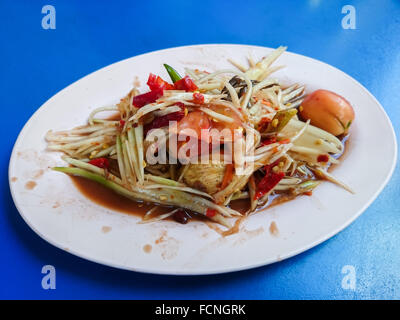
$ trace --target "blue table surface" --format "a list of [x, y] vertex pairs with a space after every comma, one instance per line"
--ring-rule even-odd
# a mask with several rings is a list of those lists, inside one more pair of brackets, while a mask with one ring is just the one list
[[[0, 234], [1, 263], [0, 268], [0, 298], [7, 299], [310, 299], [400, 299], [400, 208], [399, 204], [400, 178], [399, 170], [395, 170], [392, 179], [374, 203], [349, 227], [329, 240], [306, 252], [287, 260], [264, 267], [229, 274], [194, 277], [160, 276], [118, 270], [86, 261], [53, 247], [36, 235], [21, 218], [11, 199], [7, 174], [10, 153], [19, 132], [32, 114], [49, 98], [74, 81], [113, 62], [150, 51], [177, 46], [207, 43], [226, 43], [249, 44], [273, 47], [283, 44], [288, 46], [289, 50], [324, 61], [344, 71], [362, 83], [380, 101], [393, 123], [398, 137], [400, 120], [400, 2], [395, 0], [297, 1], [158, 1], [2, 1], [0, 7], [0, 101], [4, 117], [0, 130], [3, 141], [0, 160], [0, 209], [1, 213]], [[41, 271], [44, 265], [53, 265], [56, 269], [56, 290], [44, 290], [41, 285], [43, 275]], [[56, 30], [42, 29], [42, 8], [47, 3], [56, 8]], [[354, 266], [356, 273], [356, 286], [354, 290], [342, 288], [342, 268], [347, 265]], [[356, 29], [342, 29], [343, 5], [354, 5], [356, 16]]]

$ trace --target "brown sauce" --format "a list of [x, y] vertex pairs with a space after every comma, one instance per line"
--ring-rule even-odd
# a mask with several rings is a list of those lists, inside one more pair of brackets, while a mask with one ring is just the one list
[[249, 199], [238, 199], [240, 200], [235, 200], [230, 203], [229, 207], [243, 214], [245, 214], [250, 208], [250, 203]]
[[274, 236], [278, 236], [279, 232], [279, 230], [278, 229], [275, 221], [272, 221], [270, 225], [269, 230], [270, 234]]
[[35, 188], [37, 184], [37, 183], [33, 181], [28, 181], [25, 185], [25, 187], [27, 190], [31, 190]]
[[[81, 177], [70, 176], [74, 184], [83, 195], [94, 202], [109, 209], [138, 216], [143, 217], [147, 211], [158, 205], [149, 203], [137, 202], [126, 198], [95, 182]], [[276, 206], [294, 199], [298, 196], [285, 193], [275, 194], [270, 196], [268, 202], [263, 206], [256, 209], [257, 211]], [[250, 208], [249, 199], [242, 199], [233, 201], [229, 206], [233, 209], [238, 211], [243, 214]], [[344, 144], [344, 151], [336, 157], [342, 161], [346, 156], [349, 146], [349, 135], [341, 139]], [[210, 222], [203, 216], [189, 211], [191, 219]], [[170, 211], [171, 207], [158, 206], [158, 210], [156, 212], [155, 216]], [[238, 219], [233, 229], [228, 230], [230, 234], [237, 232], [242, 219]], [[119, 114], [115, 114], [108, 118], [108, 120], [119, 120]], [[26, 189], [32, 189], [37, 185], [33, 181], [34, 185], [26, 185]], [[336, 165], [331, 165], [328, 171], [333, 170]], [[228, 235], [224, 231], [220, 230], [223, 235]], [[171, 216], [168, 220], [174, 220]]]
[[135, 202], [122, 196], [99, 184], [95, 182], [81, 177], [71, 176], [72, 181], [79, 191], [86, 197], [96, 203], [109, 209], [126, 213], [131, 214], [142, 216], [150, 209], [155, 205], [150, 204]]
[[265, 208], [271, 208], [284, 203], [292, 200], [302, 195], [297, 195], [285, 193], [280, 193], [282, 194], [273, 194], [269, 196], [269, 200]]
[[143, 246], [143, 251], [146, 253], [150, 253], [152, 250], [152, 246], [149, 244], [147, 244]]
[[112, 228], [108, 226], [103, 226], [102, 228], [102, 232], [105, 233], [106, 233], [110, 232]]
[[211, 229], [215, 231], [221, 235], [221, 236], [225, 237], [239, 232], [241, 224], [244, 220], [246, 217], [247, 216], [242, 216], [244, 217], [237, 218], [234, 224], [230, 229], [226, 230], [222, 230], [217, 224], [212, 222], [213, 221], [206, 221], [206, 225]]
[[[70, 176], [75, 186], [85, 197], [98, 204], [109, 209], [142, 217], [146, 214], [145, 213], [156, 205], [149, 203], [136, 202], [124, 197], [101, 185], [95, 182], [82, 177]], [[231, 207], [236, 210], [242, 213], [246, 212], [249, 207], [248, 200], [245, 199], [233, 201]], [[168, 212], [172, 208], [166, 207], [158, 206], [157, 215]], [[190, 213], [191, 218], [197, 220], [205, 220], [204, 217], [194, 213]]]
[[119, 121], [121, 118], [119, 111], [118, 113], [113, 114], [106, 118], [105, 119], [105, 120], [114, 121]]

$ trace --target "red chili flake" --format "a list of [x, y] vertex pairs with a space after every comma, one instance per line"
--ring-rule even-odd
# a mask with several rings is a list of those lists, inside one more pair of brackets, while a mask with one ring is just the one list
[[97, 158], [89, 161], [89, 164], [93, 165], [100, 168], [107, 169], [109, 168], [109, 162], [107, 158]]
[[303, 193], [305, 194], [303, 195], [312, 196], [312, 191], [308, 191]]
[[204, 97], [201, 93], [197, 93], [197, 92], [193, 94], [193, 102], [196, 104], [203, 104], [204, 102]]
[[325, 154], [321, 154], [323, 155], [319, 155], [317, 159], [318, 162], [328, 162], [329, 160], [329, 156]]
[[264, 105], [271, 106], [271, 102], [267, 101], [269, 100], [262, 99], [262, 102]]
[[285, 139], [280, 141], [279, 140], [279, 144], [287, 144], [291, 142], [291, 140], [289, 139]]
[[215, 216], [217, 212], [215, 209], [210, 209], [209, 207], [206, 211], [206, 216], [210, 218]]
[[266, 130], [268, 126], [271, 121], [271, 120], [265, 117], [264, 118], [263, 117], [258, 125], [258, 131], [261, 132], [265, 131]]
[[270, 137], [272, 138], [267, 138], [261, 142], [261, 145], [267, 145], [272, 144], [277, 142], [277, 141], [276, 137]]

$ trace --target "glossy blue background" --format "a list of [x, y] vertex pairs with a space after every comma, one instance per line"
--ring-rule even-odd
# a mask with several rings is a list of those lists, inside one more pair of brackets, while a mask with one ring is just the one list
[[[0, 298], [62, 299], [66, 298], [93, 299], [102, 298], [165, 299], [353, 299], [400, 298], [400, 209], [399, 203], [400, 177], [398, 169], [382, 193], [366, 212], [349, 227], [328, 241], [304, 253], [285, 261], [257, 269], [222, 275], [190, 277], [156, 276], [117, 270], [85, 261], [53, 247], [37, 236], [21, 219], [10, 197], [7, 173], [10, 153], [19, 132], [34, 111], [53, 95], [71, 83], [91, 72], [116, 61], [154, 50], [183, 45], [207, 43], [236, 43], [275, 47], [281, 44], [289, 46], [289, 50], [321, 60], [337, 67], [355, 78], [371, 91], [383, 106], [397, 129], [400, 122], [400, 2], [387, 0], [305, 1], [147, 1], [2, 1], [0, 7], [0, 97], [3, 119], [0, 129], [2, 144], [0, 160], [0, 210], [1, 214], [0, 233]], [[48, 264], [54, 265], [57, 272], [57, 290], [42, 290], [41, 285], [41, 267]], [[56, 7], [56, 30], [44, 30], [41, 26], [41, 7], [47, 3]], [[346, 3], [356, 7], [357, 30], [345, 30], [341, 28], [342, 8]], [[356, 268], [357, 284], [355, 291], [341, 289], [343, 265], [352, 265]], [[371, 170], [380, 163], [371, 163]], [[367, 171], [364, 183], [368, 183]]]

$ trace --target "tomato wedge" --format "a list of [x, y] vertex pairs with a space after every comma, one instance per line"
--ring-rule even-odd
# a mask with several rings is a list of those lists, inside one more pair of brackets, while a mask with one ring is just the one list
[[207, 137], [205, 142], [201, 140], [201, 136], [202, 130], [208, 131], [211, 126], [211, 122], [206, 114], [200, 111], [194, 111], [189, 113], [180, 120], [178, 121], [177, 125], [176, 132], [170, 132], [180, 136], [180, 139], [186, 136], [186, 141], [177, 141], [177, 150], [169, 150], [170, 154], [176, 158], [178, 156], [175, 152], [179, 152], [180, 148], [188, 142], [192, 138], [198, 139], [198, 149], [195, 154], [190, 154], [191, 157], [201, 154], [201, 150], [208, 150], [209, 140]]
[[[234, 130], [241, 128], [241, 121], [239, 116], [232, 110], [228, 107], [221, 105], [210, 105], [209, 108], [216, 112], [234, 119], [232, 123], [212, 120], [210, 117], [201, 111], [195, 111], [191, 112], [179, 121], [177, 127], [177, 133], [181, 136], [185, 136], [198, 139], [198, 144], [199, 148], [198, 152], [199, 156], [203, 150], [207, 150], [211, 152], [211, 148], [215, 146], [210, 142], [225, 143], [231, 141], [234, 137]], [[225, 129], [229, 129], [231, 133], [230, 137], [223, 134], [213, 139], [220, 139], [218, 140], [213, 140], [211, 135], [209, 134], [211, 129], [215, 129], [221, 132]], [[186, 143], [179, 141], [177, 145], [178, 150]], [[203, 130], [207, 131], [205, 136]], [[208, 149], [206, 145], [210, 145]], [[202, 130], [204, 135], [202, 137]]]
[[224, 115], [233, 119], [233, 122], [231, 123], [219, 121], [218, 122], [213, 120], [212, 123], [212, 128], [215, 128], [219, 130], [222, 130], [226, 128], [230, 129], [232, 131], [241, 127], [241, 121], [239, 115], [230, 108], [222, 105], [211, 105], [210, 104], [209, 109], [218, 113]]
[[[211, 126], [211, 122], [208, 117], [207, 115], [200, 111], [195, 111], [188, 113], [185, 117], [178, 122], [178, 133], [181, 134], [191, 136], [195, 134], [197, 138], [201, 139], [201, 131], [204, 130], [209, 130]], [[185, 132], [186, 129], [190, 129], [194, 131], [191, 132], [188, 130]]]

